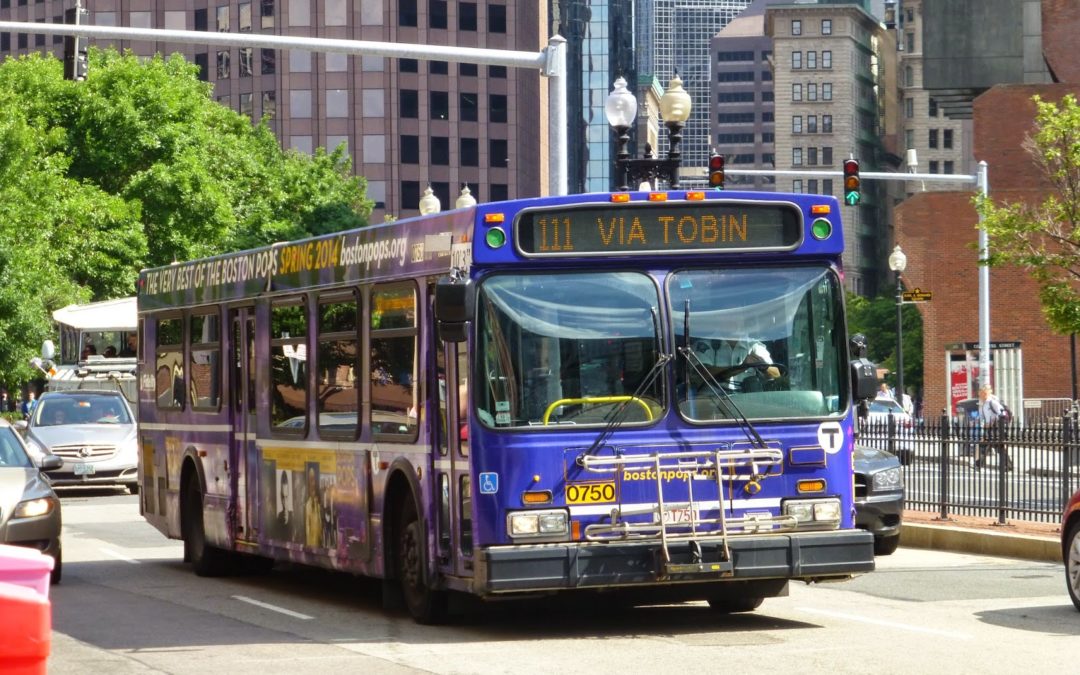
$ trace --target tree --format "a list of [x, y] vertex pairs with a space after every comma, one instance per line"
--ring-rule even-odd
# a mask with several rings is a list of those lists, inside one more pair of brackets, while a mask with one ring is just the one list
[[[894, 294], [883, 294], [871, 299], [849, 293], [847, 297], [848, 323], [849, 335], [862, 332], [868, 339], [868, 358], [880, 368], [887, 369], [892, 375], [889, 380], [892, 385], [896, 385], [896, 302]], [[923, 367], [923, 325], [921, 313], [912, 305], [903, 305], [902, 310], [902, 324], [904, 363], [904, 388], [918, 392], [922, 390], [924, 380]]]
[[984, 219], [981, 224], [990, 239], [990, 255], [984, 263], [992, 266], [1013, 265], [1025, 269], [1038, 284], [1042, 309], [1052, 330], [1064, 334], [1080, 332], [1080, 195], [1080, 108], [1074, 95], [1068, 94], [1057, 104], [1033, 97], [1036, 108], [1033, 133], [1025, 140], [1025, 147], [1052, 189], [1040, 203], [1015, 202], [997, 205], [983, 196], [976, 197], [976, 209]]
[[50, 312], [67, 304], [132, 295], [139, 269], [366, 225], [373, 203], [365, 198], [365, 181], [352, 175], [349, 157], [342, 149], [310, 155], [282, 150], [270, 129], [213, 101], [211, 85], [198, 79], [198, 69], [178, 55], [145, 59], [111, 50], [90, 49], [90, 76], [85, 82], [64, 81], [62, 63], [51, 56], [31, 55], [0, 63], [0, 341], [0, 385], [12, 386], [33, 375], [27, 363], [45, 338], [54, 337]]

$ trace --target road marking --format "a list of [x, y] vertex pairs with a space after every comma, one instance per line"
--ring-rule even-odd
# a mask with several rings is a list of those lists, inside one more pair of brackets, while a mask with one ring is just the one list
[[266, 609], [299, 619], [304, 620], [313, 620], [314, 617], [290, 610], [267, 603], [262, 602], [248, 597], [239, 595], [232, 595], [233, 599], [254, 605]]
[[971, 635], [939, 630], [878, 619], [814, 608], [801, 607], [800, 611], [828, 616], [834, 618], [863, 623], [913, 632], [934, 635], [951, 639], [958, 639], [969, 640], [973, 639]]
[[140, 561], [129, 557], [111, 549], [99, 547], [99, 551], [113, 558], [132, 564], [140, 564]]

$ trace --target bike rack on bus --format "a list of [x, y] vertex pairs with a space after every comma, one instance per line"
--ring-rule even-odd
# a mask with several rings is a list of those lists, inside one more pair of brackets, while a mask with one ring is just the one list
[[[778, 448], [751, 448], [735, 450], [708, 450], [604, 456], [584, 455], [579, 458], [580, 465], [587, 471], [604, 474], [616, 474], [626, 471], [654, 471], [657, 485], [657, 505], [625, 509], [621, 503], [612, 508], [609, 523], [589, 524], [584, 531], [586, 541], [637, 540], [660, 539], [662, 563], [666, 575], [701, 573], [729, 574], [734, 570], [727, 539], [730, 534], [748, 534], [765, 531], [778, 532], [795, 530], [798, 521], [792, 516], [778, 516], [770, 514], [750, 514], [737, 518], [726, 516], [724, 481], [741, 481], [757, 490], [771, 467], [782, 467], [784, 453]], [[695, 476], [704, 471], [714, 473], [718, 497], [716, 517], [702, 517], [694, 496]], [[664, 503], [663, 480], [672, 470], [687, 481], [689, 502]], [[724, 550], [721, 561], [702, 561], [699, 540], [719, 539]], [[670, 543], [688, 540], [691, 547], [691, 563], [672, 562]], [[624, 517], [652, 514], [651, 522], [627, 522]], [[689, 521], [673, 522], [675, 512], [689, 511]]]

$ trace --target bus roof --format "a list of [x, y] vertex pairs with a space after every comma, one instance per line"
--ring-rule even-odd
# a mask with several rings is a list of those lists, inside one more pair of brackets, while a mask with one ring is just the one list
[[135, 330], [137, 326], [136, 297], [123, 298], [85, 304], [73, 304], [54, 311], [52, 317], [58, 323], [83, 331], [126, 330]]

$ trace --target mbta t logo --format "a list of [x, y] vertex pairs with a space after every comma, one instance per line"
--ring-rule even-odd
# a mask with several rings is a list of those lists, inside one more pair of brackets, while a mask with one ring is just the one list
[[855, 159], [848, 159], [843, 162], [844, 186], [844, 200], [847, 205], [853, 206], [858, 205], [861, 201], [861, 181], [859, 173], [859, 162]]

